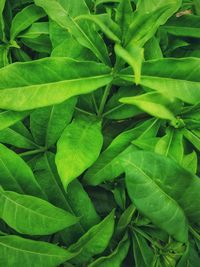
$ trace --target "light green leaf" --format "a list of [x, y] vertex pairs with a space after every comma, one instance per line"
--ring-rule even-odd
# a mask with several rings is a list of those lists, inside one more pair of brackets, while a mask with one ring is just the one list
[[15, 112], [8, 110], [4, 110], [0, 112], [0, 131], [7, 128], [11, 126], [17, 122], [23, 119], [27, 116], [29, 115], [29, 113], [28, 111], [22, 112]]
[[41, 108], [34, 111], [30, 116], [30, 126], [35, 142], [39, 145], [49, 147], [56, 143], [65, 128], [70, 122], [72, 118], [74, 110], [77, 100], [76, 98], [72, 98], [60, 104], [55, 105], [50, 107]]
[[120, 241], [118, 245], [115, 249], [110, 255], [101, 257], [96, 260], [90, 264], [89, 265], [88, 267], [121, 267], [122, 263], [127, 255], [129, 249], [130, 243], [130, 242], [127, 235], [125, 235], [123, 239]]
[[44, 11], [40, 8], [33, 4], [26, 7], [16, 15], [13, 20], [12, 23], [10, 31], [10, 39], [13, 40], [17, 37], [18, 34], [27, 28], [32, 25], [32, 23], [38, 20], [46, 15]]
[[66, 127], [58, 142], [57, 146], [56, 163], [61, 180], [65, 189], [66, 189], [69, 183], [76, 178], [92, 165], [98, 157], [100, 153], [103, 143], [103, 138], [101, 132], [101, 123], [98, 121], [92, 119], [94, 118], [81, 117], [75, 119], [71, 124]]
[[124, 49], [121, 45], [117, 44], [116, 46], [115, 44], [115, 51], [117, 55], [128, 63], [132, 68], [134, 72], [134, 80], [136, 84], [138, 84], [140, 83], [141, 75], [142, 64], [144, 57], [144, 49], [139, 47], [138, 46], [133, 44], [131, 45], [126, 49]]
[[[148, 87], [161, 93], [165, 95], [166, 97], [171, 98], [175, 97], [187, 103], [194, 104], [198, 104], [200, 101], [200, 74], [199, 70], [200, 59], [198, 58], [169, 59], [161, 59], [148, 61], [143, 64], [141, 81], [140, 84], [146, 87]], [[133, 75], [131, 75], [131, 70], [130, 68], [121, 72], [120, 77], [125, 80], [131, 82], [133, 81]]]
[[187, 222], [185, 215], [187, 216], [190, 221], [199, 223], [200, 213], [199, 206], [200, 208], [200, 202], [198, 197], [197, 197], [200, 186], [200, 182], [198, 178], [167, 157], [161, 156], [157, 154], [149, 152], [141, 152], [135, 152], [127, 156], [124, 160], [124, 164], [126, 175], [126, 182], [129, 195], [136, 207], [154, 223], [167, 232], [179, 241], [184, 242], [187, 240]]
[[123, 171], [122, 167], [120, 163], [123, 156], [130, 151], [134, 149], [130, 142], [132, 141], [140, 136], [145, 136], [149, 137], [154, 136], [157, 132], [159, 124], [157, 120], [152, 119], [138, 125], [132, 129], [123, 132], [114, 139], [107, 149], [102, 152], [98, 159], [93, 165], [86, 173], [84, 177], [84, 182], [90, 185], [97, 185], [107, 180], [111, 180], [115, 178], [120, 175]]
[[2, 45], [0, 45], [0, 68], [1, 68], [9, 64], [8, 54], [9, 50], [10, 49], [6, 46]]
[[0, 237], [0, 265], [9, 267], [18, 266], [23, 266], [38, 267], [36, 266], [44, 267], [48, 266], [49, 267], [53, 267], [57, 266], [66, 261], [67, 261], [75, 256], [75, 254], [73, 254], [64, 249], [50, 243], [40, 241], [36, 241], [28, 239], [25, 239], [21, 237], [13, 235], [5, 236]]
[[168, 128], [165, 136], [162, 137], [157, 143], [155, 147], [155, 152], [159, 154], [167, 156], [180, 163], [182, 162], [183, 157], [184, 153], [183, 140], [183, 134], [181, 130], [172, 128]]
[[14, 152], [6, 147], [4, 145], [0, 144], [0, 185], [6, 190], [11, 190], [20, 193], [28, 194], [39, 197], [45, 197], [31, 170], [27, 164]]
[[126, 36], [126, 45], [135, 44], [142, 47], [149, 39], [153, 37], [160, 25], [162, 25], [177, 11], [181, 4], [182, 0], [171, 0], [167, 1], [163, 0], [159, 1], [155, 0], [139, 0], [137, 6], [136, 12], [134, 14]]
[[28, 110], [45, 106], [48, 106], [60, 103], [74, 96], [82, 94], [87, 94], [108, 83], [112, 80], [110, 68], [94, 62], [80, 62], [67, 58], [44, 58], [44, 59], [23, 63], [18, 63], [12, 64], [4, 68], [0, 69], [0, 97], [2, 100], [0, 104], [0, 108], [6, 109], [10, 109], [19, 111]]
[[190, 143], [194, 145], [195, 148], [199, 151], [200, 151], [200, 133], [197, 129], [197, 131], [193, 130], [189, 130], [185, 128], [183, 131], [184, 136]]
[[158, 118], [170, 120], [173, 124], [176, 124], [177, 120], [173, 114], [168, 108], [167, 105], [169, 106], [169, 104], [174, 102], [174, 98], [170, 99], [167, 98], [163, 95], [157, 92], [151, 92], [149, 93], [148, 93], [132, 97], [121, 98], [119, 101], [122, 103], [134, 105], [144, 111], [153, 116]]
[[82, 15], [77, 17], [76, 20], [76, 21], [83, 20], [88, 20], [94, 22], [102, 31], [107, 37], [115, 42], [120, 43], [121, 32], [119, 26], [110, 18], [108, 14], [101, 14], [97, 15]]
[[89, 11], [83, 0], [77, 6], [77, 2], [73, 1], [69, 1], [65, 2], [61, 1], [51, 0], [51, 4], [49, 4], [49, 0], [35, 0], [35, 4], [43, 8], [51, 19], [57, 23], [58, 25], [67, 30], [77, 39], [80, 44], [86, 47], [92, 51], [101, 61], [107, 65], [110, 65], [110, 60], [108, 54], [107, 49], [103, 40], [96, 30], [93, 28], [91, 29], [86, 21], [77, 23], [76, 18], [77, 16], [85, 14], [89, 14]]
[[112, 211], [107, 217], [98, 224], [94, 226], [85, 234], [74, 244], [69, 247], [68, 250], [73, 253], [74, 252], [80, 251], [76, 258], [74, 258], [71, 262], [76, 264], [80, 264], [87, 263], [92, 257], [101, 253], [105, 250], [108, 245], [113, 233], [114, 229], [114, 211]]
[[44, 200], [31, 196], [27, 195], [23, 195], [13, 192], [0, 189], [0, 218], [4, 220], [10, 227], [14, 229], [18, 232], [23, 234], [34, 235], [48, 235], [59, 231], [76, 223], [78, 219], [68, 212], [54, 206], [48, 202]]

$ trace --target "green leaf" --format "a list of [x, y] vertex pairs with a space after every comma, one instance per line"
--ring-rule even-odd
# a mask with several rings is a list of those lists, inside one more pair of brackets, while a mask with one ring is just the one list
[[163, 95], [157, 92], [152, 92], [144, 94], [138, 96], [121, 98], [119, 101], [122, 103], [133, 105], [153, 116], [158, 118], [170, 120], [173, 124], [176, 124], [177, 120], [173, 114], [167, 106], [168, 106], [174, 102], [174, 98], [170, 99], [167, 98]]
[[184, 129], [183, 132], [185, 138], [199, 151], [200, 151], [200, 133], [197, 129], [197, 131], [193, 130], [191, 131], [187, 129]]
[[10, 49], [6, 46], [0, 45], [0, 68], [1, 68], [9, 64], [8, 54], [9, 50]]
[[200, 215], [199, 210], [199, 200], [197, 196], [200, 185], [200, 181], [196, 176], [182, 168], [182, 167], [166, 157], [149, 152], [143, 152], [135, 152], [131, 154], [124, 159], [124, 164], [126, 175], [126, 182], [129, 195], [136, 207], [154, 223], [179, 241], [184, 242], [187, 240], [187, 222], [185, 215], [189, 218], [190, 221], [198, 223]]
[[10, 31], [10, 39], [13, 40], [17, 37], [18, 34], [29, 27], [34, 22], [38, 20], [46, 15], [44, 11], [40, 8], [36, 6], [34, 4], [26, 7], [15, 16], [12, 22], [11, 28]]
[[141, 79], [141, 74], [142, 64], [144, 56], [144, 50], [136, 45], [132, 45], [125, 49], [121, 46], [118, 44], [116, 45], [115, 46], [115, 51], [117, 55], [128, 63], [132, 68], [134, 72], [134, 80], [136, 84], [139, 84]]
[[46, 235], [51, 234], [70, 226], [76, 223], [79, 220], [68, 212], [56, 207], [44, 200], [31, 196], [27, 195], [23, 195], [13, 192], [0, 189], [0, 201], [1, 205], [0, 212], [0, 218], [4, 220], [10, 227], [14, 229], [18, 232], [23, 234], [34, 235]]
[[168, 128], [166, 132], [166, 135], [161, 138], [160, 139], [157, 143], [155, 147], [155, 152], [169, 157], [178, 162], [181, 163], [183, 158], [184, 153], [183, 140], [183, 134], [181, 130], [172, 128]]
[[80, 251], [76, 258], [74, 258], [71, 262], [76, 264], [80, 264], [87, 263], [92, 257], [101, 253], [105, 250], [108, 245], [113, 233], [114, 229], [114, 209], [107, 217], [98, 224], [94, 226], [85, 234], [74, 244], [69, 247], [68, 250], [73, 253], [74, 252]]
[[5, 41], [4, 25], [3, 11], [5, 6], [6, 0], [1, 0], [0, 5], [0, 39], [1, 41]]
[[2, 187], [6, 190], [11, 190], [19, 193], [28, 194], [39, 197], [44, 197], [44, 195], [41, 190], [41, 189], [28, 165], [16, 154], [11, 150], [4, 146], [5, 145], [0, 144], [0, 183]]
[[30, 118], [30, 126], [35, 142], [39, 145], [49, 147], [55, 144], [61, 135], [66, 126], [69, 124], [72, 118], [74, 110], [77, 100], [76, 98], [72, 98], [60, 104], [35, 110], [31, 115]]
[[32, 23], [30, 27], [25, 31], [23, 31], [19, 36], [18, 34], [18, 38], [36, 38], [42, 35], [48, 35], [49, 33], [49, 23], [47, 22], [34, 22], [36, 23]]
[[0, 131], [7, 128], [11, 126], [17, 122], [23, 119], [27, 116], [29, 115], [29, 113], [28, 111], [22, 112], [15, 112], [8, 110], [4, 110], [0, 112]]
[[86, 173], [84, 177], [84, 182], [90, 185], [98, 185], [104, 181], [111, 180], [115, 178], [120, 175], [123, 171], [120, 163], [121, 159], [125, 154], [134, 149], [131, 145], [131, 141], [132, 141], [142, 135], [149, 137], [157, 133], [158, 128], [158, 124], [157, 120], [151, 119], [153, 120], [148, 120], [142, 124], [138, 125], [132, 129], [123, 132], [114, 139], [107, 149], [102, 152], [98, 159], [93, 165]]
[[[161, 59], [148, 61], [143, 64], [142, 75], [140, 84], [146, 87], [148, 87], [161, 93], [165, 95], [166, 97], [171, 98], [175, 97], [187, 103], [194, 104], [198, 104], [200, 101], [200, 81], [198, 77], [200, 77], [199, 68], [200, 59], [196, 58], [189, 58], [175, 59], [173, 58], [169, 59]], [[131, 82], [133, 81], [133, 76], [131, 73], [131, 68], [125, 70], [121, 73], [120, 77], [125, 80]]]
[[194, 150], [192, 153], [185, 155], [184, 155], [181, 165], [186, 169], [191, 172], [195, 174], [197, 172], [198, 162], [197, 154]]
[[58, 142], [57, 146], [56, 163], [61, 180], [65, 189], [66, 189], [69, 183], [76, 178], [92, 165], [98, 157], [100, 153], [103, 143], [103, 138], [101, 132], [101, 123], [91, 118], [84, 117], [80, 117], [75, 119], [71, 124], [66, 127]]
[[[130, 0], [121, 0], [117, 8], [116, 13], [116, 21], [120, 27], [122, 32], [123, 40], [125, 36], [125, 35], [128, 30], [129, 26], [130, 25], [133, 11], [132, 9], [131, 2]], [[98, 2], [97, 0], [96, 2]]]
[[43, 267], [47, 266], [49, 267], [53, 267], [57, 266], [66, 261], [67, 261], [75, 256], [75, 254], [73, 254], [64, 249], [50, 243], [40, 241], [36, 241], [28, 239], [25, 239], [21, 237], [13, 235], [5, 236], [0, 237], [0, 265], [9, 267], [16, 266], [38, 266]]
[[200, 17], [193, 15], [183, 15], [185, 16], [177, 17], [172, 17], [163, 27], [167, 32], [171, 34], [176, 36], [187, 37], [200, 38], [200, 31], [198, 26], [200, 22]]
[[[86, 94], [95, 90], [98, 88], [107, 84], [111, 81], [110, 69], [101, 64], [98, 64], [94, 62], [78, 62], [68, 58], [47, 58], [38, 60], [31, 62], [12, 64], [4, 68], [0, 69], [0, 97], [2, 100], [0, 104], [0, 108], [22, 111], [57, 104], [62, 102], [74, 96], [82, 94]], [[74, 72], [75, 68], [77, 72]]]
[[133, 237], [132, 235], [133, 241], [133, 250], [136, 267], [147, 267], [152, 264], [153, 260], [153, 253], [152, 249], [148, 246], [147, 241], [139, 234], [135, 231], [133, 231]]
[[68, 1], [61, 5], [59, 1], [51, 0], [51, 5], [49, 5], [49, 0], [35, 0], [35, 4], [43, 8], [50, 18], [63, 28], [67, 30], [78, 40], [80, 44], [86, 47], [92, 51], [104, 64], [110, 65], [110, 61], [107, 50], [105, 44], [103, 40], [96, 30], [88, 26], [87, 22], [80, 22], [78, 23], [76, 19], [79, 15], [88, 14], [89, 11], [83, 0], [78, 4], [74, 1]]
[[127, 235], [125, 235], [125, 237], [120, 241], [118, 245], [115, 249], [110, 255], [101, 257], [96, 260], [90, 264], [89, 265], [88, 267], [118, 267], [122, 266], [122, 263], [127, 255], [129, 249], [130, 243], [130, 242]]
[[180, 0], [172, 0], [168, 1], [160, 0], [162, 1], [150, 0], [139, 0], [137, 4], [137, 8], [135, 13], [134, 14], [132, 19], [132, 23], [130, 24], [129, 29], [126, 36], [126, 44], [128, 45], [133, 43], [138, 45], [142, 47], [149, 39], [153, 37], [159, 26], [164, 24], [178, 9], [180, 6], [182, 1]]

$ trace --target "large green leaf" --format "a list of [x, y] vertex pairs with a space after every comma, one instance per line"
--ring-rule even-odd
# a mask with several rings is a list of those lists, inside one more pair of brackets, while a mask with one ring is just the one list
[[59, 25], [63, 28], [67, 30], [78, 40], [80, 44], [86, 47], [92, 51], [101, 61], [110, 66], [110, 62], [107, 50], [104, 42], [101, 37], [95, 29], [89, 26], [87, 22], [79, 21], [81, 22], [76, 21], [77, 16], [90, 13], [84, 1], [80, 0], [78, 5], [76, 1], [64, 1], [66, 2], [61, 1], [51, 0], [51, 4], [49, 4], [49, 0], [35, 0], [35, 4], [43, 8], [51, 19], [55, 21]]
[[98, 224], [94, 226], [85, 234], [74, 244], [69, 247], [68, 250], [73, 253], [74, 252], [80, 251], [80, 252], [77, 256], [77, 257], [72, 260], [72, 263], [78, 264], [82, 264], [89, 261], [92, 257], [101, 253], [105, 250], [108, 245], [113, 233], [114, 229], [114, 211], [112, 211], [107, 217]]
[[51, 234], [70, 226], [76, 223], [78, 220], [77, 218], [68, 212], [56, 207], [44, 200], [34, 197], [27, 195], [23, 195], [13, 192], [9, 191], [5, 191], [0, 187], [0, 218], [4, 220], [10, 227], [14, 229], [18, 232], [23, 234], [34, 235], [46, 235]]
[[54, 267], [59, 265], [67, 261], [75, 256], [75, 254], [71, 253], [64, 249], [52, 244], [46, 242], [30, 240], [31, 239], [25, 239], [21, 237], [13, 235], [5, 236], [0, 237], [0, 265], [10, 267], [16, 266], [16, 267], [20, 266], [24, 266], [37, 267], [37, 266], [44, 267], [48, 266], [49, 267]]
[[177, 11], [181, 4], [182, 0], [171, 0], [167, 1], [163, 0], [158, 1], [156, 0], [139, 0], [137, 4], [137, 8], [134, 14], [126, 36], [126, 44], [128, 45], [134, 43], [142, 47], [151, 37], [153, 37], [160, 25], [162, 25]]
[[44, 197], [44, 195], [31, 170], [27, 164], [16, 154], [11, 150], [4, 146], [5, 145], [0, 144], [0, 184], [5, 190], [9, 190], [21, 193], [33, 195], [33, 196]]
[[70, 182], [76, 178], [95, 162], [99, 155], [103, 144], [103, 137], [101, 133], [101, 123], [95, 119], [88, 117], [79, 117], [74, 120], [71, 124], [66, 127], [58, 142], [57, 146], [56, 163], [60, 177], [63, 184], [64, 188], [66, 188]]
[[40, 107], [56, 104], [68, 99], [74, 96], [82, 94], [86, 94], [110, 82], [112, 78], [110, 74], [111, 70], [103, 65], [92, 62], [80, 62], [67, 58], [45, 58], [37, 61], [22, 63], [18, 63], [12, 64], [4, 68], [0, 69], [0, 97], [1, 99], [0, 108], [16, 110], [28, 110]]
[[127, 131], [123, 132], [114, 139], [107, 149], [103, 151], [97, 160], [93, 165], [86, 173], [84, 177], [84, 182], [91, 185], [97, 185], [107, 180], [111, 180], [115, 178], [120, 175], [123, 171], [120, 162], [122, 157], [131, 150], [132, 151], [131, 141], [132, 141], [142, 135], [148, 137], [154, 136], [157, 132], [159, 125], [158, 120], [152, 119], [145, 122]]
[[9, 110], [5, 110], [0, 112], [0, 131], [9, 127], [29, 115], [29, 112], [28, 111], [22, 112], [14, 112]]
[[198, 197], [198, 193], [200, 186], [200, 181], [196, 176], [182, 168], [182, 167], [166, 157], [149, 152], [135, 152], [127, 156], [124, 160], [124, 164], [126, 175], [126, 179], [127, 189], [130, 197], [138, 209], [158, 226], [166, 231], [180, 241], [185, 242], [187, 239], [187, 221], [185, 217], [186, 215], [190, 221], [199, 223], [200, 213], [200, 202]]
[[34, 5], [34, 4], [26, 7], [15, 16], [12, 22], [12, 25], [10, 31], [10, 39], [13, 40], [17, 37], [18, 34], [30, 26], [31, 26], [32, 23], [38, 20], [46, 15], [44, 11], [40, 8]]
[[130, 244], [130, 242], [128, 238], [128, 235], [125, 235], [123, 239], [120, 241], [118, 245], [115, 249], [110, 255], [101, 257], [96, 260], [89, 265], [88, 267], [119, 267], [123, 264], [122, 263], [128, 252]]
[[66, 126], [69, 124], [72, 118], [74, 110], [77, 100], [76, 98], [72, 98], [68, 100], [63, 102], [63, 103], [48, 107], [38, 109], [33, 112], [30, 117], [30, 128], [36, 143], [42, 146], [42, 145], [48, 147], [52, 146], [58, 140]]
[[[161, 59], [148, 61], [143, 64], [141, 81], [141, 85], [145, 86], [162, 93], [167, 97], [171, 98], [176, 97], [187, 103], [196, 104], [200, 102], [200, 73], [199, 69], [200, 59], [198, 58], [192, 58], [174, 59]], [[130, 68], [121, 72], [120, 77], [129, 82], [132, 82], [134, 77], [131, 73], [131, 69]]]
[[[57, 172], [55, 162], [55, 157], [53, 153], [47, 152], [37, 160], [36, 165], [34, 169], [34, 173], [37, 180], [43, 190], [46, 194], [50, 202], [54, 205], [68, 211], [76, 216], [80, 218], [76, 225], [72, 226], [65, 231], [64, 231], [63, 235], [65, 242], [68, 240], [71, 242], [76, 240], [90, 228], [99, 222], [99, 217], [95, 210], [92, 202], [86, 192], [83, 188], [80, 182], [74, 180], [68, 187], [67, 194], [64, 190]], [[83, 205], [87, 205], [87, 209], [83, 209]]]
[[[117, 8], [116, 15], [116, 21], [119, 25], [121, 29], [122, 33], [122, 41], [124, 41], [124, 39], [125, 35], [129, 28], [129, 24], [130, 26], [133, 10], [132, 11], [131, 1], [129, 0], [121, 0]], [[98, 2], [97, 0], [96, 3]]]

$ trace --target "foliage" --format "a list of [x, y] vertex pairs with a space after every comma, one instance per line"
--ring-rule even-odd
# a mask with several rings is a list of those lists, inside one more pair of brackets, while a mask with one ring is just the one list
[[71, 267], [75, 266], [104, 267], [200, 267], [200, 180], [199, 176], [200, 124], [200, 0], [40, 0], [0, 0], [0, 266], [11, 267]]

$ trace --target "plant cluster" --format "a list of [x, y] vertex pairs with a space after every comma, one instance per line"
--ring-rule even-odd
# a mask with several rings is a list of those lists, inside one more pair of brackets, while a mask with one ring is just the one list
[[37, 0], [0, 0], [0, 266], [11, 267], [77, 267], [200, 267], [200, 181], [199, 177], [200, 121], [200, 0]]

